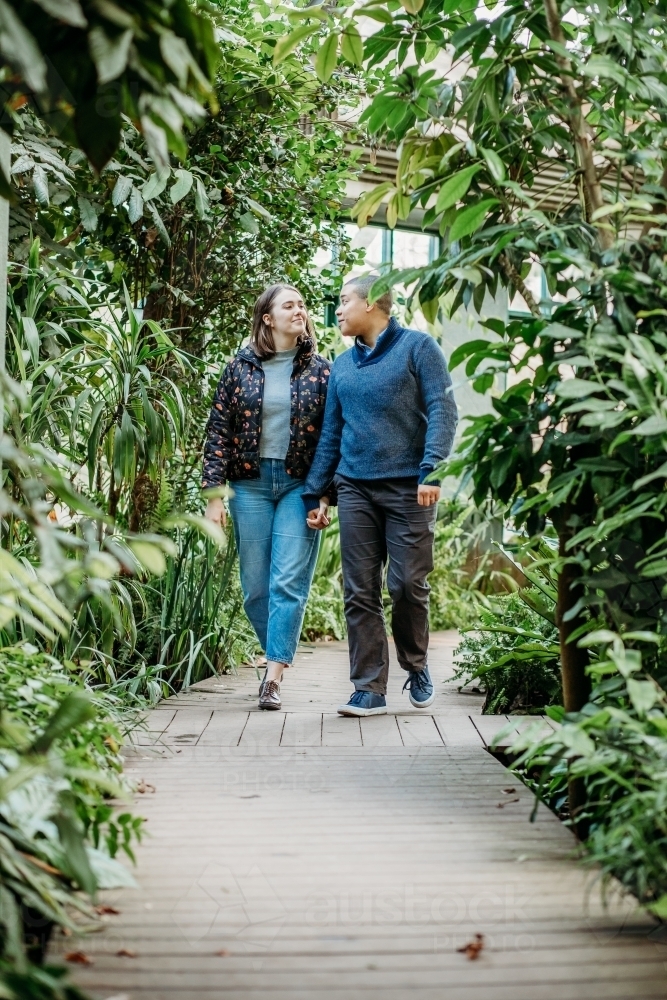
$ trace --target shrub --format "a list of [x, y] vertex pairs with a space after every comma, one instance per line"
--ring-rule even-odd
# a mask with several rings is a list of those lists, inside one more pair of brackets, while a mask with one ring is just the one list
[[612, 878], [660, 917], [667, 918], [667, 694], [645, 670], [639, 650], [628, 648], [621, 637], [599, 632], [590, 636], [589, 643], [604, 636], [600, 658], [592, 663], [591, 671], [595, 684], [590, 702], [581, 712], [565, 714], [562, 708], [548, 710], [563, 725], [536, 745], [529, 730], [514, 744], [513, 753], [522, 753], [514, 766], [521, 772], [538, 770], [541, 774], [536, 792], [552, 805], [555, 792], [562, 798], [567, 781], [582, 781], [586, 790], [581, 811], [575, 818], [578, 832], [585, 831], [586, 863], [597, 869], [606, 889], [612, 887]]
[[475, 631], [468, 631], [455, 652], [457, 667], [455, 677], [466, 684], [475, 679], [481, 679], [486, 690], [486, 698], [483, 709], [485, 713], [529, 713], [543, 710], [544, 706], [558, 703], [561, 692], [557, 629], [549, 620], [529, 606], [527, 601], [538, 602], [542, 595], [538, 588], [528, 588], [522, 592], [495, 597], [489, 607], [479, 611], [479, 623]]

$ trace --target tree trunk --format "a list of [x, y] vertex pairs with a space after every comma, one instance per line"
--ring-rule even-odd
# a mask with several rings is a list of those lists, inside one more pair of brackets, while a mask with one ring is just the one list
[[[568, 612], [572, 610], [581, 596], [582, 588], [579, 582], [580, 570], [575, 564], [565, 563], [561, 569], [558, 580], [557, 620], [560, 641], [563, 702], [566, 712], [579, 712], [589, 700], [591, 686], [586, 671], [589, 662], [588, 651], [578, 646], [576, 640], [571, 641], [572, 634], [586, 621], [580, 612], [570, 618], [566, 617]], [[566, 530], [559, 535], [559, 557], [563, 559], [572, 554], [566, 552], [566, 546], [572, 533]]]
[[[583, 589], [579, 580], [581, 573], [577, 564], [565, 562], [559, 572], [556, 617], [559, 632], [563, 702], [566, 713], [578, 713], [589, 699], [591, 689], [590, 680], [586, 672], [589, 661], [588, 650], [578, 647], [576, 639], [572, 641], [571, 636], [585, 621], [581, 611], [568, 619], [567, 614], [573, 609], [581, 596]], [[585, 783], [582, 778], [569, 778], [568, 783], [569, 812], [577, 835], [583, 840], [588, 836], [588, 825], [586, 820], [579, 817], [587, 802]], [[559, 526], [559, 557], [564, 560], [573, 554], [566, 549], [573, 532], [567, 523], [573, 511], [568, 503]]]

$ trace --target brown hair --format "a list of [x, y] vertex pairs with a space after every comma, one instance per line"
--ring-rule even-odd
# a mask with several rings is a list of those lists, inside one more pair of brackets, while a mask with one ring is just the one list
[[[272, 328], [265, 323], [263, 318], [266, 313], [270, 313], [276, 297], [284, 290], [290, 290], [300, 294], [294, 286], [278, 283], [269, 287], [259, 296], [254, 305], [252, 327], [249, 345], [261, 360], [272, 357], [276, 351]], [[311, 340], [316, 349], [316, 340], [313, 324], [306, 310], [306, 332], [304, 336], [298, 338], [297, 343], [301, 344], [307, 340]]]

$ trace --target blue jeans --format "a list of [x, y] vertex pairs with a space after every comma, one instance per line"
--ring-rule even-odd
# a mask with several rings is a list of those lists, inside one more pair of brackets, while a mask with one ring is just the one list
[[305, 609], [317, 558], [320, 532], [307, 527], [305, 510], [302, 500], [304, 482], [287, 475], [284, 460], [262, 459], [260, 463], [260, 479], [238, 480], [231, 483], [234, 495], [229, 499], [239, 557], [241, 582], [246, 612], [268, 659], [287, 664], [292, 663], [299, 640]]

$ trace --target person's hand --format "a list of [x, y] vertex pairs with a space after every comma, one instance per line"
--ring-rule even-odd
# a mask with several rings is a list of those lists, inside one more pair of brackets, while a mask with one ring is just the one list
[[330, 521], [328, 515], [329, 497], [322, 497], [319, 503], [319, 507], [308, 512], [307, 519], [307, 525], [312, 529], [317, 530], [321, 530], [329, 525]]
[[420, 506], [429, 507], [434, 504], [437, 504], [440, 498], [440, 486], [425, 484], [418, 485], [418, 494], [417, 501]]
[[222, 498], [216, 497], [208, 501], [205, 513], [206, 518], [215, 524], [226, 527], [227, 517], [225, 506]]

